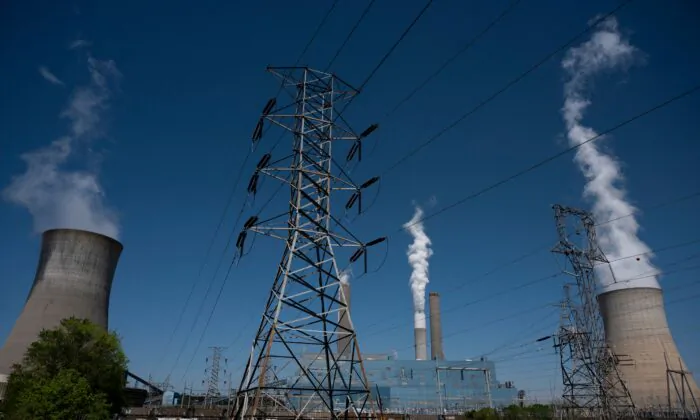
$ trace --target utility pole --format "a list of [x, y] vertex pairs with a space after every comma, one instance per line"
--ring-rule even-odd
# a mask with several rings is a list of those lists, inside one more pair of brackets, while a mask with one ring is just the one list
[[[336, 112], [336, 105], [359, 92], [334, 75], [304, 67], [269, 67], [268, 71], [279, 78], [292, 99], [291, 103], [279, 105], [275, 97], [267, 102], [252, 137], [254, 145], [263, 137], [267, 125], [280, 127], [292, 134], [292, 150], [278, 158], [269, 153], [262, 156], [248, 185], [248, 192], [256, 195], [260, 175], [271, 177], [290, 189], [288, 208], [283, 214], [262, 220], [256, 215], [249, 218], [237, 239], [238, 256], [251, 252], [246, 240], [250, 232], [283, 240], [284, 248], [240, 384], [235, 404], [236, 418], [272, 418], [286, 416], [305, 418], [316, 413], [332, 418], [365, 417], [372, 412], [369, 389], [354, 329], [340, 282], [339, 260], [344, 249], [350, 248], [348, 264], [360, 261], [366, 270], [368, 249], [386, 239], [382, 237], [366, 243], [357, 238], [332, 214], [331, 197], [346, 194], [345, 210], [361, 211], [363, 192], [379, 179], [373, 178], [358, 186], [340, 166], [335, 153], [345, 142], [349, 147], [346, 162], [361, 158], [362, 140], [378, 127], [374, 125], [357, 135]], [[349, 341], [346, 351], [338, 351], [339, 340]], [[341, 324], [338, 319], [341, 312], [349, 320]]]
[[[217, 347], [213, 346], [209, 347], [212, 351], [211, 362], [208, 357], [206, 360], [208, 367], [204, 370], [207, 378], [206, 382], [205, 407], [213, 407], [214, 401], [215, 398], [220, 397], [219, 376], [220, 372], [221, 354], [225, 347]], [[225, 368], [223, 373], [226, 373]]]
[[[628, 389], [622, 380], [617, 367], [619, 360], [606, 344], [604, 327], [597, 300], [597, 280], [594, 269], [597, 264], [610, 264], [598, 245], [596, 237], [595, 222], [591, 214], [583, 210], [557, 205], [553, 205], [559, 241], [551, 252], [564, 255], [571, 271], [564, 270], [564, 273], [573, 277], [578, 291], [573, 298], [565, 287], [565, 302], [562, 306], [562, 324], [556, 345], [560, 353], [564, 391], [563, 397], [566, 411], [573, 411], [575, 415], [592, 417], [600, 419], [636, 418], [636, 411]], [[572, 233], [582, 237], [582, 245], [576, 245], [571, 239]], [[571, 233], [567, 227], [567, 221], [572, 221], [576, 229]]]

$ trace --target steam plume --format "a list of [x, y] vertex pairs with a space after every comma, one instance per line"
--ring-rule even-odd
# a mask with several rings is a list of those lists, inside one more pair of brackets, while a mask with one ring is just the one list
[[413, 242], [409, 245], [407, 253], [409, 263], [413, 269], [410, 279], [410, 284], [413, 296], [414, 310], [414, 320], [415, 328], [421, 328], [425, 329], [425, 291], [429, 280], [428, 271], [429, 263], [428, 261], [434, 252], [430, 249], [431, 241], [424, 231], [424, 226], [421, 220], [423, 216], [423, 210], [417, 205], [414, 214], [411, 220], [403, 225], [413, 237]]
[[352, 271], [350, 266], [346, 269], [339, 272], [338, 278], [341, 284], [349, 284], [350, 279], [352, 275]]
[[[593, 213], [599, 222], [620, 218], [614, 222], [602, 225], [597, 228], [601, 248], [610, 260], [636, 254], [647, 253], [636, 261], [626, 259], [612, 264], [615, 277], [603, 266], [598, 272], [603, 291], [634, 287], [660, 287], [654, 277], [629, 281], [642, 273], [648, 274], [656, 272], [656, 268], [650, 263], [650, 248], [637, 237], [639, 226], [634, 216], [622, 217], [637, 211], [626, 199], [626, 192], [621, 185], [623, 178], [618, 161], [611, 154], [607, 154], [598, 149], [597, 142], [588, 142], [577, 149], [575, 160], [587, 181], [583, 195], [593, 201]], [[577, 145], [597, 135], [594, 130], [581, 124], [584, 112], [591, 102], [587, 95], [588, 85], [593, 77], [606, 71], [625, 70], [637, 59], [641, 57], [641, 52], [619, 33], [617, 19], [611, 18], [601, 24], [598, 30], [592, 34], [591, 38], [580, 45], [569, 50], [561, 64], [570, 78], [565, 85], [565, 101], [562, 112], [568, 130], [567, 135], [570, 145]], [[615, 278], [623, 282], [616, 283]]]
[[102, 114], [108, 107], [108, 103], [111, 95], [110, 82], [118, 80], [121, 76], [113, 61], [101, 61], [90, 57], [87, 62], [91, 81], [86, 85], [75, 89], [66, 107], [60, 116], [70, 121], [69, 133], [45, 147], [25, 154], [20, 157], [26, 162], [27, 168], [26, 173], [13, 177], [10, 184], [2, 193], [4, 199], [27, 208], [34, 218], [34, 229], [38, 232], [53, 228], [71, 228], [88, 230], [117, 238], [119, 231], [115, 214], [102, 203], [104, 195], [95, 169], [80, 171], [68, 170], [64, 167], [79, 148], [101, 134], [100, 125]]

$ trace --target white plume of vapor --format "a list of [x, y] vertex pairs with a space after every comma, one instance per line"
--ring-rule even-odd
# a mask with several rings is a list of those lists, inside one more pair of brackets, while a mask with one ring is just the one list
[[414, 311], [414, 324], [415, 328], [426, 328], [425, 321], [425, 292], [429, 279], [428, 271], [429, 265], [429, 259], [433, 254], [431, 247], [431, 241], [425, 232], [423, 224], [421, 220], [423, 217], [423, 210], [417, 205], [414, 214], [411, 220], [404, 225], [413, 238], [413, 242], [409, 245], [407, 253], [409, 263], [413, 269], [410, 279], [410, 284], [413, 297]]
[[13, 177], [10, 184], [2, 193], [4, 199], [27, 208], [34, 218], [34, 231], [39, 232], [53, 228], [70, 228], [88, 230], [118, 239], [119, 230], [115, 213], [104, 205], [103, 198], [104, 194], [95, 171], [72, 171], [62, 168], [76, 151], [81, 142], [87, 142], [100, 134], [100, 124], [102, 112], [107, 108], [111, 93], [109, 82], [118, 80], [121, 76], [113, 61], [102, 61], [89, 57], [88, 68], [91, 79], [89, 84], [75, 89], [67, 106], [60, 115], [71, 122], [69, 134], [38, 150], [23, 154], [21, 158], [27, 163], [26, 173]]
[[62, 81], [46, 67], [44, 66], [40, 66], [39, 68], [39, 72], [42, 77], [46, 80], [53, 84], [63, 86], [64, 82]]
[[350, 266], [346, 269], [339, 272], [338, 278], [341, 284], [349, 284], [351, 276], [352, 276], [352, 270]]
[[[601, 292], [634, 287], [660, 287], [655, 277], [626, 281], [642, 273], [657, 272], [656, 268], [650, 263], [650, 249], [637, 235], [639, 225], [635, 217], [622, 217], [635, 212], [636, 208], [626, 200], [626, 192], [621, 185], [623, 178], [619, 163], [614, 157], [599, 150], [596, 142], [589, 142], [578, 148], [574, 159], [587, 180], [583, 195], [593, 201], [593, 213], [597, 220], [619, 219], [612, 223], [597, 227], [599, 244], [609, 260], [613, 260], [630, 255], [645, 254], [636, 260], [626, 259], [613, 263], [612, 267], [615, 277], [625, 281], [616, 283], [609, 268], [604, 266], [597, 270], [600, 281]], [[643, 55], [621, 35], [616, 18], [610, 18], [601, 24], [598, 30], [593, 33], [590, 39], [569, 50], [561, 64], [570, 78], [565, 85], [565, 101], [562, 112], [568, 130], [567, 135], [570, 145], [578, 145], [598, 134], [594, 130], [581, 124], [584, 112], [591, 103], [587, 94], [588, 85], [593, 77], [606, 71], [625, 70]]]

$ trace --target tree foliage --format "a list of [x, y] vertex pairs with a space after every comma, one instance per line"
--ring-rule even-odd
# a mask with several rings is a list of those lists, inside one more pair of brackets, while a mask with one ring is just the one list
[[111, 414], [120, 412], [124, 404], [125, 373], [127, 361], [117, 336], [84, 319], [69, 318], [62, 321], [56, 329], [41, 331], [38, 339], [28, 349], [21, 363], [14, 366], [8, 382], [3, 409], [8, 419], [31, 419], [36, 418], [56, 420], [69, 419], [106, 419]]
[[500, 412], [493, 409], [487, 408], [472, 411], [465, 413], [465, 417], [469, 419], [493, 420], [498, 419], [516, 420], [523, 419], [549, 419], [553, 418], [552, 408], [548, 405], [536, 404], [521, 407], [518, 405], [513, 404], [502, 409]]

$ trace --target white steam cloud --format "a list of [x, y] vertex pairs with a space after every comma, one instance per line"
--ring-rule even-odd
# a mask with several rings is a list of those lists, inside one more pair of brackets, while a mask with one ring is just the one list
[[[612, 264], [615, 278], [604, 265], [598, 272], [602, 292], [618, 289], [636, 287], [660, 287], [655, 277], [634, 280], [642, 274], [658, 272], [649, 260], [651, 256], [650, 249], [637, 235], [639, 226], [634, 216], [624, 217], [635, 212], [636, 208], [627, 201], [626, 192], [621, 184], [623, 180], [619, 162], [614, 157], [599, 150], [596, 142], [588, 142], [577, 149], [575, 160], [587, 181], [583, 195], [593, 201], [593, 212], [598, 222], [621, 218], [614, 222], [601, 225], [597, 229], [600, 246], [610, 260], [646, 253], [637, 259], [625, 259]], [[603, 22], [587, 41], [569, 50], [561, 64], [570, 78], [565, 85], [565, 101], [562, 112], [567, 128], [567, 136], [571, 145], [578, 145], [598, 135], [593, 129], [582, 125], [584, 111], [592, 104], [587, 94], [590, 81], [600, 73], [615, 70], [625, 70], [641, 57], [641, 52], [620, 34], [616, 18], [611, 18]]]
[[46, 80], [53, 84], [58, 85], [64, 85], [64, 82], [62, 81], [50, 71], [47, 67], [43, 66], [39, 67], [39, 72], [42, 77]]
[[414, 309], [414, 323], [415, 328], [426, 328], [425, 321], [425, 292], [429, 279], [428, 271], [429, 265], [429, 258], [434, 254], [430, 247], [431, 241], [425, 232], [423, 224], [421, 220], [423, 217], [423, 211], [420, 207], [416, 206], [414, 215], [411, 220], [403, 225], [413, 237], [413, 242], [409, 245], [407, 253], [409, 263], [412, 268], [412, 273], [410, 277], [410, 284], [413, 297]]
[[338, 278], [341, 284], [349, 284], [351, 276], [352, 276], [352, 271], [351, 267], [346, 268], [348, 269], [343, 270], [339, 273]]
[[91, 81], [86, 85], [75, 89], [66, 108], [61, 112], [61, 117], [70, 120], [70, 132], [44, 148], [23, 154], [21, 158], [28, 164], [26, 172], [13, 178], [10, 184], [2, 193], [4, 199], [27, 208], [34, 218], [34, 229], [38, 232], [53, 228], [70, 228], [87, 230], [118, 238], [119, 231], [115, 213], [105, 206], [103, 201], [104, 195], [95, 170], [76, 171], [63, 168], [78, 148], [101, 134], [100, 125], [102, 113], [108, 108], [108, 102], [111, 95], [110, 82], [116, 82], [121, 76], [113, 61], [101, 61], [90, 57], [87, 62]]

